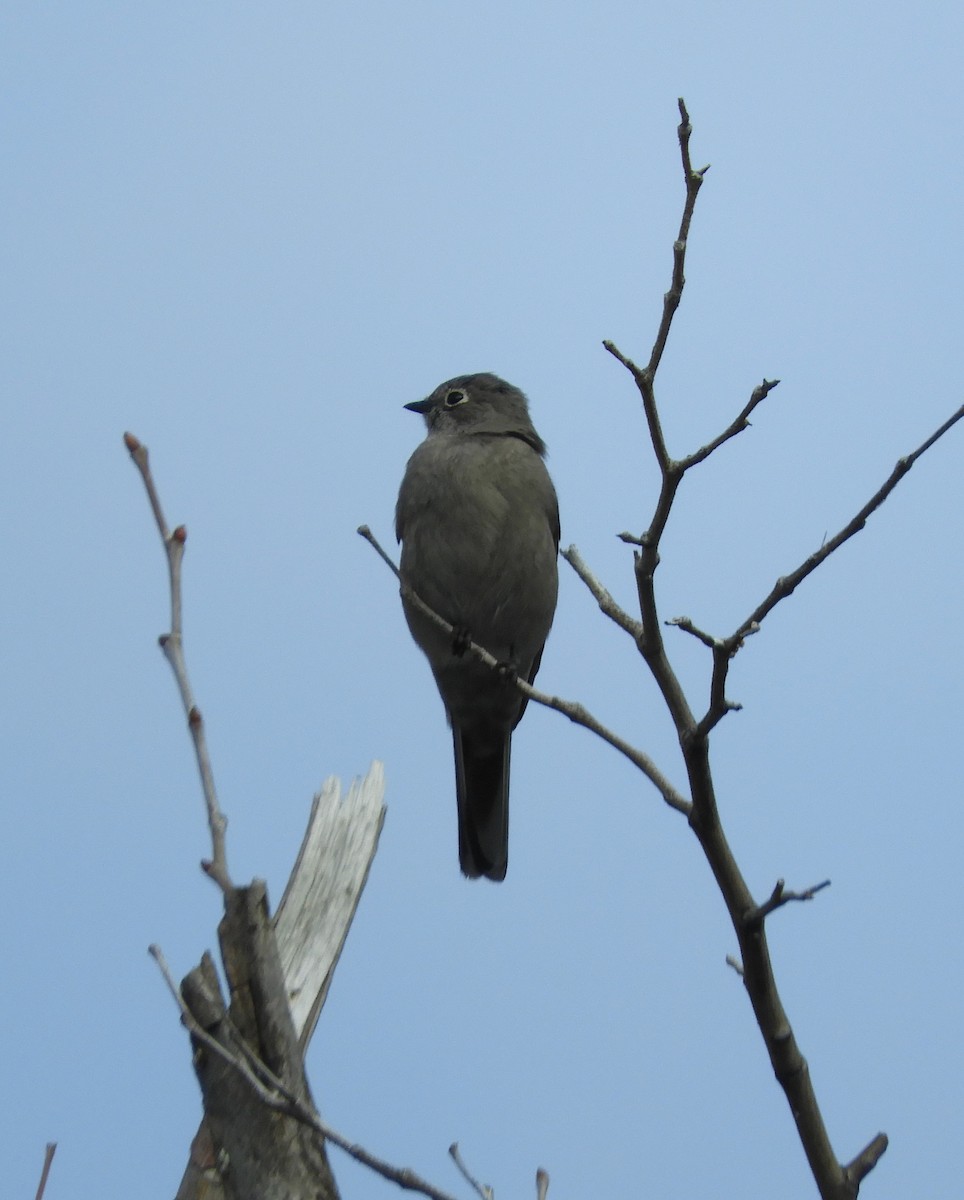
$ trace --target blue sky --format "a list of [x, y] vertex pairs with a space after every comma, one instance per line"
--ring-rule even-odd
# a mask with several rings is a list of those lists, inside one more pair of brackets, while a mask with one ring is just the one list
[[[279, 898], [317, 786], [385, 761], [389, 811], [379, 854], [308, 1061], [322, 1114], [344, 1134], [458, 1192], [450, 1141], [500, 1197], [528, 1194], [538, 1164], [551, 1172], [551, 1195], [809, 1197], [814, 1189], [738, 979], [723, 963], [735, 941], [696, 842], [626, 761], [557, 715], [530, 708], [514, 743], [510, 869], [505, 885], [469, 884], [458, 875], [450, 741], [429, 671], [406, 633], [392, 577], [354, 531], [364, 521], [389, 545], [397, 482], [423, 428], [402, 406], [456, 373], [492, 369], [527, 391], [559, 493], [564, 533], [623, 604], [633, 602], [631, 554], [613, 534], [646, 526], [658, 485], [634, 386], [600, 341], [645, 359], [656, 328], [682, 202], [675, 98], [690, 105], [695, 163], [712, 162], [693, 223], [684, 299], [658, 383], [668, 441], [682, 455], [724, 427], [763, 376], [783, 379], [747, 431], [686, 480], [665, 539], [658, 591], [663, 610], [724, 634], [868, 498], [894, 465], [960, 405], [962, 16], [958, 5], [487, 4], [6, 4], [0, 14], [0, 305], [3, 703], [4, 921], [0, 1048], [9, 1099], [2, 1162], [10, 1196], [33, 1194], [47, 1140], [60, 1143], [47, 1196], [103, 1197], [134, 1177], [144, 1197], [173, 1195], [200, 1110], [185, 1037], [146, 946], [156, 940], [180, 977], [213, 942], [219, 898], [196, 865], [207, 849], [203, 810], [176, 694], [154, 639], [167, 625], [164, 564], [139, 481], [120, 442], [126, 428], [147, 442], [170, 521], [187, 523], [185, 643], [226, 812], [234, 878], [262, 875]], [[730, 693], [744, 704], [712, 737], [720, 804], [733, 845], [756, 894], [833, 879], [814, 904], [781, 911], [769, 926], [777, 975], [839, 1156], [849, 1159], [880, 1128], [892, 1138], [865, 1196], [949, 1195], [959, 1187], [961, 941], [961, 430], [926, 454], [868, 527], [775, 612], [734, 664]], [[581, 700], [683, 782], [671, 727], [641, 660], [564, 566], [559, 609], [538, 682], [548, 691]], [[703, 648], [670, 631], [669, 648], [697, 704], [709, 677]], [[345, 1197], [381, 1197], [389, 1186], [331, 1154]]]

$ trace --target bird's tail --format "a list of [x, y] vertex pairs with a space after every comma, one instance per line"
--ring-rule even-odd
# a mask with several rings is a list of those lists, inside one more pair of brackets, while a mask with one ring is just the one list
[[494, 881], [504, 881], [507, 869], [508, 847], [508, 805], [510, 750], [510, 734], [504, 730], [476, 729], [463, 730], [453, 726], [459, 830], [459, 854], [462, 873], [471, 878], [486, 877]]

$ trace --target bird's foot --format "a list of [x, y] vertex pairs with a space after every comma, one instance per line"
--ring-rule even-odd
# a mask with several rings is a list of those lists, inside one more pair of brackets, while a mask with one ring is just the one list
[[511, 661], [503, 661], [498, 663], [496, 669], [501, 679], [508, 685], [514, 686], [518, 678], [518, 667]]
[[458, 658], [462, 658], [468, 649], [472, 639], [467, 628], [461, 627], [455, 627], [453, 630], [452, 651], [453, 655]]

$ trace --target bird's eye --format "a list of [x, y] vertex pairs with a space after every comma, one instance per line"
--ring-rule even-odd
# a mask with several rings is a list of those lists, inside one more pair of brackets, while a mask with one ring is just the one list
[[460, 405], [466, 402], [468, 398], [464, 391], [457, 389], [453, 389], [448, 392], [444, 399], [444, 405], [446, 409], [451, 409]]

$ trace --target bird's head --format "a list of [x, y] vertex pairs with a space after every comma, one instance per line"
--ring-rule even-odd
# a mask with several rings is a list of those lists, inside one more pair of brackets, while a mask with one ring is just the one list
[[532, 424], [525, 395], [517, 388], [490, 372], [458, 376], [443, 383], [426, 399], [406, 404], [404, 408], [423, 415], [430, 434], [471, 434], [510, 435], [522, 438], [541, 454], [545, 453], [545, 446]]

